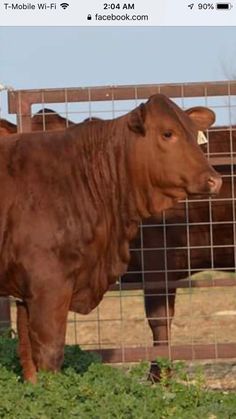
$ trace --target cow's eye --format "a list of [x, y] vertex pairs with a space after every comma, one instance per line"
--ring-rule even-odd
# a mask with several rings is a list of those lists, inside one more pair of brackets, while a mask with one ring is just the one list
[[171, 139], [173, 134], [172, 131], [165, 131], [163, 134], [163, 138], [168, 140]]

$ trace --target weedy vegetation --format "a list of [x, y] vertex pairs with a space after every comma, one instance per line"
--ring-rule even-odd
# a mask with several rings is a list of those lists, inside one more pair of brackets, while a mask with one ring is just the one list
[[[86, 353], [77, 346], [66, 346], [64, 366], [61, 373], [56, 374], [48, 373], [40, 373], [38, 383], [34, 385], [23, 383], [16, 349], [17, 341], [6, 336], [0, 336], [0, 418], [14, 419], [18, 417], [22, 419], [66, 419], [70, 418], [91, 419], [161, 419], [169, 418], [185, 419], [229, 419], [236, 418], [236, 398], [233, 392], [216, 392], [205, 388], [203, 371], [197, 372], [193, 383], [189, 378], [185, 365], [181, 363], [172, 363], [166, 360], [158, 360], [162, 365], [163, 372], [161, 381], [158, 385], [147, 381], [148, 363], [142, 363], [130, 368], [117, 368], [102, 364], [98, 356]], [[167, 371], [170, 367], [174, 369], [173, 377], [169, 378]]]

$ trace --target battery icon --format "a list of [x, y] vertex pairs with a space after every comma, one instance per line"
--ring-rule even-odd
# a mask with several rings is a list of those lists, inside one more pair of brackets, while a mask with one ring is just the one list
[[216, 3], [216, 9], [219, 10], [229, 10], [233, 7], [231, 3]]

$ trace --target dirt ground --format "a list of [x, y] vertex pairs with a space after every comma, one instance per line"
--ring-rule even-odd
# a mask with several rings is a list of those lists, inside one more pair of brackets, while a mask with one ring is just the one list
[[[107, 293], [98, 308], [94, 310], [91, 314], [86, 316], [70, 313], [68, 321], [67, 340], [68, 343], [78, 343], [85, 347], [98, 347], [102, 348], [111, 347], [152, 345], [152, 335], [145, 316], [143, 297], [142, 291], [126, 291], [121, 294], [114, 292]], [[172, 345], [198, 343], [236, 342], [236, 286], [234, 287], [196, 288], [191, 290], [187, 289], [178, 289], [177, 292], [175, 316], [171, 328], [171, 341]], [[205, 276], [209, 278], [209, 272], [194, 275], [196, 279]], [[222, 273], [223, 277], [230, 275], [234, 275], [236, 285], [236, 276], [233, 274], [228, 274]]]
[[187, 369], [191, 382], [196, 382], [196, 376], [199, 375], [199, 371], [205, 387], [213, 390], [236, 391], [236, 359], [232, 360], [224, 360], [212, 362], [213, 361], [205, 361], [199, 362], [189, 363]]
[[[117, 292], [108, 292], [99, 306], [91, 314], [84, 316], [69, 312], [66, 340], [68, 344], [79, 344], [85, 349], [125, 347], [148, 346], [152, 346], [152, 335], [145, 316], [142, 291], [123, 291], [121, 295]], [[190, 290], [178, 288], [177, 292], [175, 316], [171, 328], [171, 345], [198, 343], [217, 343], [236, 342], [236, 287], [195, 288]], [[206, 371], [207, 385], [214, 388], [236, 388], [236, 353], [235, 360], [205, 362], [201, 363]], [[210, 273], [206, 272], [193, 276], [196, 278], [209, 277]], [[12, 324], [15, 329], [15, 309], [13, 305], [12, 310]], [[236, 275], [222, 273], [223, 277], [234, 275], [236, 285]]]

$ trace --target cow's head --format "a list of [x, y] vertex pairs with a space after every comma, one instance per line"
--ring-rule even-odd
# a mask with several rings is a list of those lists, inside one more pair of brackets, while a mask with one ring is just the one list
[[173, 102], [163, 95], [158, 94], [151, 97], [146, 104], [142, 104], [130, 113], [128, 125], [130, 130], [134, 133], [133, 165], [138, 184], [137, 188], [146, 189], [148, 195], [152, 194], [152, 201], [154, 198], [154, 209], [150, 212], [156, 212], [157, 208], [162, 209], [173, 205], [173, 201], [177, 201], [184, 198], [188, 195], [199, 194], [214, 194], [219, 192], [222, 183], [220, 175], [211, 167], [197, 143], [198, 131], [208, 129], [215, 122], [215, 113], [206, 107], [196, 107], [183, 111]]

